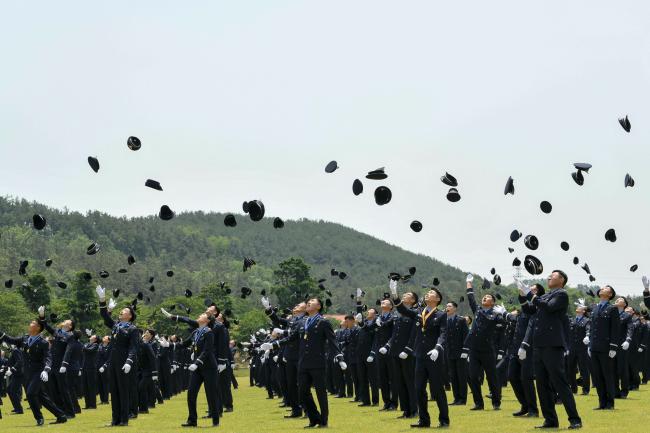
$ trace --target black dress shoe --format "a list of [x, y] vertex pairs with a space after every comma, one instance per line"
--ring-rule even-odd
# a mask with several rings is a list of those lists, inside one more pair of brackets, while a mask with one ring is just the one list
[[233, 410], [233, 407], [226, 407], [225, 409], [224, 407], [224, 412], [233, 412], [234, 408]]
[[409, 425], [412, 428], [429, 428], [430, 426], [430, 424], [426, 424], [418, 422], [418, 423]]
[[474, 406], [469, 410], [473, 411], [484, 410], [484, 406], [474, 405], [476, 406]]
[[117, 426], [128, 426], [128, 422], [121, 422], [117, 424], [115, 425]]
[[581, 394], [582, 395], [584, 396], [589, 395], [589, 391], [587, 391], [583, 390]]
[[62, 424], [67, 422], [68, 420], [68, 418], [64, 416], [60, 417], [59, 417], [54, 421], [49, 424]]
[[544, 424], [539, 426], [535, 426], [536, 429], [554, 429], [559, 428], [559, 425], [556, 425], [544, 423]]
[[328, 424], [326, 423], [322, 423], [318, 425], [317, 428], [328, 428]]
[[530, 417], [539, 417], [539, 412], [537, 411], [529, 411], [527, 415], [525, 416]]
[[528, 411], [523, 409], [519, 411], [512, 414], [512, 416], [517, 417], [522, 417], [527, 415], [528, 413]]
[[298, 418], [302, 417], [302, 413], [295, 412], [297, 413], [292, 413], [288, 415], [285, 415], [284, 418]]
[[12, 415], [20, 415], [25, 413], [22, 411], [12, 411]]
[[314, 428], [319, 425], [318, 423], [314, 422], [310, 422], [310, 424], [306, 426], [304, 426], [305, 429], [310, 428]]
[[448, 428], [450, 424], [446, 422], [440, 422], [438, 426], [436, 427], [439, 428]]
[[493, 404], [493, 410], [495, 411], [499, 411], [500, 409], [500, 404]]
[[183, 427], [197, 427], [197, 423], [195, 422], [191, 422], [189, 421], [180, 425]]
[[43, 426], [44, 424], [44, 419], [40, 418], [42, 419], [39, 419], [35, 420], [37, 421], [37, 426]]
[[359, 407], [367, 407], [371, 405], [368, 403], [362, 403], [357, 406]]
[[386, 411], [396, 411], [397, 409], [397, 407], [395, 406], [388, 406], [390, 407], [386, 408]]
[[400, 419], [406, 418], [409, 416], [405, 413], [402, 413], [401, 415], [396, 418]]
[[582, 426], [581, 422], [573, 422], [569, 425], [568, 429], [578, 429], [582, 428]]

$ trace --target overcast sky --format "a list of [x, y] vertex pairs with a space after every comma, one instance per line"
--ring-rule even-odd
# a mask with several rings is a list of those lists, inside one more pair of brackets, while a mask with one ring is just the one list
[[[538, 255], [547, 270], [565, 268], [573, 284], [588, 282], [586, 273], [571, 263], [574, 255], [588, 262], [599, 284], [610, 283], [621, 293], [640, 293], [642, 273], [650, 273], [650, 126], [650, 3], [590, 1], [467, 1], [459, 2], [307, 1], [155, 2], [4, 2], [0, 16], [2, 67], [0, 71], [0, 193], [81, 211], [95, 209], [115, 215], [137, 216], [155, 213], [163, 203], [177, 210], [241, 211], [241, 201], [259, 198], [265, 203], [268, 217], [323, 219], [338, 222], [405, 248], [486, 276], [493, 265], [506, 282], [511, 281], [513, 256], [523, 259], [527, 250], [519, 240], [514, 256], [508, 253], [509, 235], [514, 228], [540, 237]], [[447, 170], [459, 179], [460, 203], [450, 203], [439, 179]], [[572, 163], [580, 161], [594, 164], [581, 188], [571, 180]], [[384, 207], [375, 206], [372, 190], [382, 184], [393, 190], [393, 201]], [[384, 181], [365, 180], [365, 172], [384, 166], [389, 177]], [[142, 150], [133, 153], [125, 146], [130, 134], [142, 139]], [[362, 178], [366, 190], [357, 198], [350, 192], [353, 179]], [[502, 195], [507, 176], [515, 178], [515, 196]], [[85, 160], [90, 155], [100, 158], [101, 172], [94, 174]], [[142, 186], [148, 177], [162, 182], [163, 193]], [[629, 114], [633, 131], [625, 133], [616, 118]], [[538, 209], [541, 200], [551, 201], [554, 211], [547, 216]], [[324, 166], [335, 158], [341, 169], [325, 175]], [[636, 187], [625, 189], [622, 183], [627, 172], [636, 179]], [[408, 226], [416, 218], [425, 225], [421, 233], [413, 233]], [[604, 232], [615, 227], [619, 241], [605, 242]], [[569, 253], [559, 249], [562, 239], [571, 244]]]

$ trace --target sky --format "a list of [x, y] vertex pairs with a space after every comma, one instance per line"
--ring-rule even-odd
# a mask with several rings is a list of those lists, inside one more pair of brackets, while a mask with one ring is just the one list
[[[0, 193], [73, 210], [97, 210], [121, 217], [155, 214], [163, 203], [175, 210], [240, 211], [243, 200], [261, 199], [269, 217], [320, 219], [340, 223], [399, 246], [487, 277], [494, 266], [505, 282], [513, 281], [512, 259], [532, 253], [543, 261], [546, 272], [559, 267], [568, 273], [570, 285], [588, 283], [587, 274], [571, 263], [574, 256], [588, 263], [599, 284], [612, 284], [619, 293], [641, 293], [641, 275], [650, 272], [650, 172], [650, 52], [649, 1], [525, 1], [300, 1], [176, 2], [150, 1], [3, 3], [0, 18], [1, 63], [0, 74]], [[534, 253], [508, 239], [513, 228], [538, 237], [541, 245]], [[459, 180], [460, 202], [450, 203], [439, 177], [448, 171]], [[572, 181], [573, 162], [593, 163], [582, 188]], [[373, 190], [382, 184], [392, 188], [393, 200], [381, 208], [374, 203]], [[384, 166], [389, 179], [381, 181], [366, 180], [366, 172]], [[131, 134], [142, 139], [142, 149], [133, 153], [125, 144]], [[86, 163], [87, 156], [98, 156], [102, 169], [95, 175]], [[515, 196], [504, 196], [503, 189], [508, 176], [515, 178]], [[350, 191], [354, 178], [363, 180], [365, 191], [357, 197]], [[143, 187], [147, 177], [160, 181], [163, 193]], [[633, 126], [628, 135], [616, 121], [627, 114]], [[543, 214], [538, 206], [543, 199], [553, 203], [552, 214]], [[619, 241], [605, 242], [604, 232], [614, 227]], [[409, 229], [411, 220], [420, 220], [425, 228], [418, 234]], [[330, 175], [323, 171], [330, 159], [341, 167]], [[626, 172], [637, 180], [634, 188], [623, 188]], [[560, 250], [560, 241], [570, 242], [569, 252]]]

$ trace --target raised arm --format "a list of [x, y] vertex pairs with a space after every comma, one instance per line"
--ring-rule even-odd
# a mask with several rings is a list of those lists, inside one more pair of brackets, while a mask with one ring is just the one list
[[[468, 301], [468, 302], [473, 313], [474, 313], [475, 316], [478, 308], [475, 297], [473, 289], [473, 285], [471, 281], [467, 281], [467, 286], [466, 293]], [[468, 278], [469, 280], [469, 275]]]
[[0, 342], [6, 342], [7, 344], [14, 345], [17, 347], [23, 347], [25, 341], [23, 337], [13, 337], [9, 336], [2, 332], [0, 332]]
[[548, 313], [565, 312], [567, 311], [569, 299], [567, 293], [564, 291], [559, 292], [556, 296], [553, 296], [548, 299], [543, 299], [535, 295], [531, 291], [525, 297], [535, 306], [541, 310], [547, 311]]
[[396, 307], [398, 312], [402, 315], [407, 317], [413, 320], [417, 320], [418, 315], [417, 312], [411, 309], [404, 306], [399, 298], [393, 300]]
[[115, 322], [108, 311], [107, 306], [105, 300], [101, 301], [100, 299], [99, 306], [100, 310], [100, 314], [104, 322], [105, 326], [109, 328], [110, 329], [112, 329], [115, 324]]

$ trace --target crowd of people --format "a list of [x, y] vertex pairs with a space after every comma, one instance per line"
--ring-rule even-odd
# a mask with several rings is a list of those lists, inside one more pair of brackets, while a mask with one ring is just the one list
[[[591, 305], [581, 298], [575, 304], [575, 316], [566, 290], [567, 274], [558, 269], [549, 275], [546, 289], [540, 284], [529, 286], [517, 280], [520, 307], [509, 311], [487, 292], [478, 301], [473, 284], [474, 275], [468, 274], [466, 295], [473, 315], [459, 316], [457, 302], [446, 300], [439, 288], [431, 287], [421, 300], [416, 292], [408, 291], [399, 296], [396, 279], [390, 280], [390, 291], [377, 309], [363, 306], [364, 291], [356, 289], [356, 315], [347, 315], [337, 330], [320, 313], [322, 305], [318, 298], [296, 304], [290, 315], [280, 316], [265, 296], [261, 302], [274, 327], [268, 331], [261, 329], [245, 344], [251, 356], [250, 383], [265, 388], [270, 399], [278, 395], [289, 412], [284, 418], [309, 417], [308, 427], [326, 427], [329, 419], [328, 394], [337, 398], [349, 398], [360, 406], [380, 406], [379, 411], [400, 411], [398, 418], [412, 419], [411, 428], [431, 427], [428, 403], [431, 399], [437, 404], [439, 427], [450, 426], [448, 406], [466, 406], [470, 390], [473, 403], [468, 411], [485, 411], [482, 383], [487, 382], [492, 410], [501, 410], [501, 389], [509, 384], [521, 407], [512, 417], [544, 418], [539, 428], [555, 428], [559, 426], [556, 404], [563, 404], [569, 420], [569, 430], [582, 428], [582, 419], [577, 410], [574, 394], [588, 395], [595, 386], [599, 404], [593, 410], [614, 410], [616, 400], [622, 400], [650, 379], [650, 356], [646, 350], [650, 339], [650, 323], [647, 309], [632, 307], [624, 296], [617, 296], [613, 287], [607, 285], [596, 291], [597, 304]], [[650, 281], [643, 277], [645, 307], [650, 308]], [[312, 388], [317, 396], [319, 410], [312, 396]], [[452, 402], [448, 401], [446, 391], [450, 391]]]
[[[356, 289], [356, 315], [347, 315], [337, 330], [322, 313], [323, 303], [318, 297], [296, 304], [292, 311], [281, 315], [265, 295], [261, 301], [272, 328], [259, 330], [242, 344], [249, 357], [251, 386], [265, 387], [269, 399], [280, 397], [288, 412], [284, 418], [309, 418], [308, 427], [327, 427], [329, 420], [328, 394], [355, 402], [362, 407], [381, 405], [380, 411], [400, 411], [398, 418], [412, 419], [411, 428], [431, 427], [428, 403], [434, 401], [438, 409], [438, 427], [450, 427], [449, 405], [466, 406], [469, 389], [473, 401], [472, 412], [486, 409], [481, 385], [487, 382], [492, 410], [501, 410], [501, 389], [509, 384], [521, 407], [513, 417], [544, 418], [540, 428], [558, 428], [557, 404], [563, 404], [572, 430], [583, 427], [574, 394], [588, 395], [595, 386], [599, 403], [595, 410], [613, 410], [617, 400], [625, 399], [650, 379], [650, 356], [646, 350], [650, 339], [648, 310], [634, 308], [608, 284], [596, 291], [597, 303], [589, 306], [583, 298], [575, 302], [575, 317], [570, 312], [566, 273], [558, 269], [549, 274], [547, 288], [518, 281], [520, 307], [508, 312], [492, 293], [485, 293], [478, 301], [471, 273], [467, 277], [466, 296], [473, 315], [459, 316], [457, 302], [447, 300], [437, 287], [428, 288], [422, 299], [413, 290], [398, 294], [398, 279], [390, 279], [389, 289], [377, 309], [363, 305], [364, 291]], [[26, 335], [11, 337], [0, 331], [0, 340], [5, 348], [0, 358], [1, 394], [7, 393], [15, 414], [24, 414], [22, 390], [38, 426], [44, 425], [42, 406], [56, 418], [53, 423], [65, 423], [82, 411], [78, 401], [83, 398], [85, 410], [96, 409], [97, 404], [112, 404], [111, 426], [122, 426], [172, 397], [186, 390], [188, 414], [184, 427], [198, 426], [197, 397], [203, 385], [208, 407], [206, 417], [217, 427], [223, 412], [233, 411], [232, 388], [238, 385], [233, 373], [235, 343], [230, 340], [227, 321], [213, 302], [195, 320], [161, 310], [165, 318], [187, 326], [191, 333], [188, 339], [157, 334], [156, 330], [136, 327], [136, 310], [130, 305], [113, 318], [114, 300], [107, 302], [105, 288], [97, 287], [100, 313], [109, 333], [101, 337], [88, 330], [84, 335], [70, 318], [54, 325], [47, 321], [44, 306], [38, 309], [39, 316], [28, 324]], [[645, 307], [650, 308], [650, 281], [643, 277]]]

